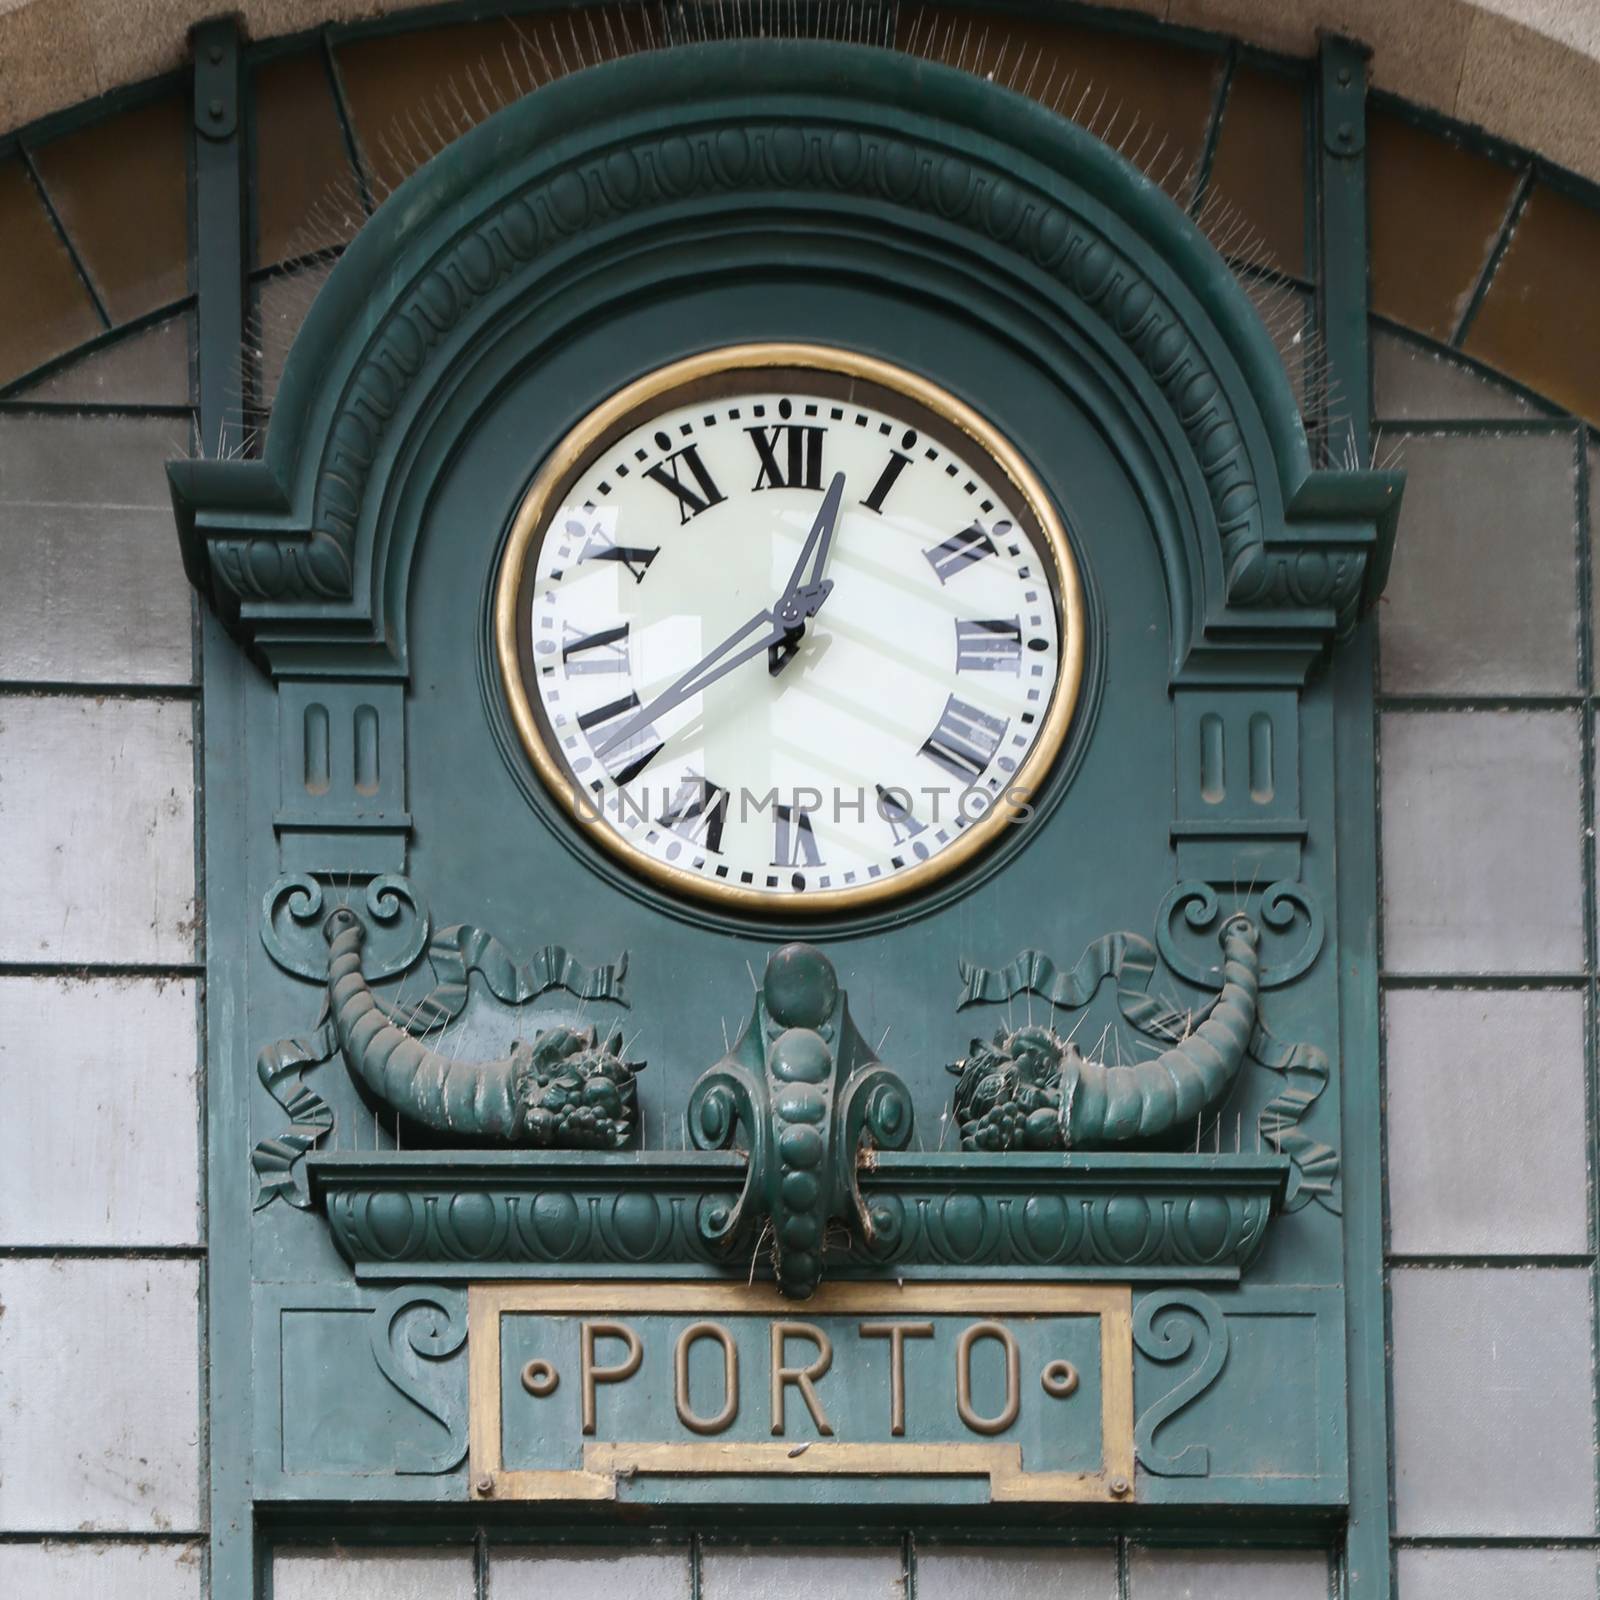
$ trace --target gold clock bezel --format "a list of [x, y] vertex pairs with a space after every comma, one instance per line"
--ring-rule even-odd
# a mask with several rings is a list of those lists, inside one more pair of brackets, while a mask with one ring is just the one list
[[1062, 519], [1034, 471], [1005, 437], [976, 411], [939, 386], [892, 363], [844, 349], [805, 343], [762, 342], [727, 346], [672, 362], [629, 384], [596, 407], [560, 441], [525, 493], [512, 522], [494, 592], [494, 646], [502, 685], [520, 742], [551, 798], [612, 857], [654, 885], [679, 896], [744, 913], [808, 917], [882, 907], [944, 880], [981, 855], [1022, 808], [1000, 796], [990, 810], [929, 859], [888, 877], [826, 890], [780, 891], [711, 879], [649, 856], [585, 807], [586, 797], [545, 740], [541, 717], [525, 678], [519, 610], [529, 570], [553, 505], [601, 447], [631, 426], [645, 406], [659, 410], [677, 394], [726, 374], [782, 368], [816, 371], [867, 382], [911, 401], [968, 439], [1008, 478], [1041, 536], [1061, 644], [1057, 678], [1039, 734], [1007, 789], [1035, 795], [1061, 751], [1080, 694], [1085, 654], [1083, 588]]

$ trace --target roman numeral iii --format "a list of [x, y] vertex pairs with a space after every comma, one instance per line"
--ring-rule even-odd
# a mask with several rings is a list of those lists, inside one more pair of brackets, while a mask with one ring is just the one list
[[1014, 675], [1020, 672], [1021, 646], [1020, 617], [1006, 619], [955, 620], [958, 671], [1003, 671]]

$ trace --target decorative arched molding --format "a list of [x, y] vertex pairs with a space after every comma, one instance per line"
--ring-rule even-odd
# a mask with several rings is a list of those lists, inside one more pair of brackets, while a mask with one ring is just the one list
[[1171, 604], [1175, 679], [1216, 681], [1271, 657], [1276, 681], [1294, 683], [1381, 585], [1400, 496], [1399, 474], [1314, 470], [1289, 381], [1249, 300], [1210, 244], [1156, 186], [1085, 130], [979, 78], [880, 50], [811, 41], [755, 40], [665, 51], [592, 68], [526, 97], [473, 130], [403, 185], [354, 240], [313, 307], [285, 369], [263, 461], [178, 462], [170, 470], [189, 577], [274, 671], [404, 676], [407, 577], [413, 528], [396, 509], [441, 408], [458, 419], [505, 379], [510, 329], [523, 367], [573, 318], [606, 317], [621, 265], [660, 260], [656, 284], [671, 285], [673, 243], [714, 238], [747, 269], [803, 249], [823, 272], [864, 275], [863, 249], [891, 250], [896, 280], [963, 309], [1015, 345], [1032, 336], [1065, 347], [1150, 460], [1148, 495], [1171, 497], [1161, 536]]

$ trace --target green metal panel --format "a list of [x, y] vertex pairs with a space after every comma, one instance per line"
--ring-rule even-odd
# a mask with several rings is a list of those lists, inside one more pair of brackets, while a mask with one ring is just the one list
[[[973, 1477], [897, 1476], [869, 1515], [940, 1506], [949, 1527], [1247, 1528], [1309, 1540], [1344, 1521], [1353, 1481], [1345, 1405], [1371, 1382], [1375, 1091], [1369, 1010], [1336, 959], [1341, 937], [1372, 922], [1370, 856], [1341, 849], [1343, 784], [1370, 785], [1370, 684], [1324, 670], [1380, 583], [1400, 495], [1395, 474], [1314, 468], [1287, 379], [1244, 293], [1184, 215], [1097, 140], [993, 84], [875, 50], [793, 40], [691, 46], [584, 71], [507, 109], [447, 150], [379, 209], [329, 279], [289, 359], [263, 461], [189, 462], [171, 470], [188, 571], [222, 621], [206, 672], [215, 1592], [250, 1593], [255, 1523], [318, 1507], [348, 1533], [380, 1505], [459, 1538], [495, 1491], [468, 1477], [469, 1283], [738, 1284], [769, 1276], [764, 1227], [831, 1229], [827, 1247], [778, 1279], [796, 1297], [836, 1284], [976, 1286], [968, 1305], [1015, 1283], [1130, 1285], [1133, 1482], [1082, 1505], [992, 1506]], [[601, 855], [548, 799], [513, 733], [493, 654], [489, 604], [509, 520], [549, 449], [624, 383], [697, 351], [761, 339], [828, 344], [891, 361], [944, 387], [1010, 438], [1062, 513], [1085, 581], [1088, 654], [1081, 707], [1031, 821], [939, 888], [889, 909], [806, 920], [692, 906]], [[685, 1514], [770, 1496], [823, 1533], [852, 1502], [799, 1468], [773, 1479], [624, 1475], [616, 1498]], [[821, 1189], [792, 1186], [781, 1135], [797, 1078], [816, 1085]], [[612, 1128], [630, 1148], [586, 1148], [557, 1109], [601, 1074], [622, 1087]], [[477, 1073], [472, 1113], [439, 1123], [384, 1075], [398, 1061], [417, 1083]], [[1008, 1427], [1024, 1458], [1067, 1472], [1036, 1400]], [[485, 1150], [478, 1137], [534, 1106], [549, 1147]], [[1201, 1115], [1159, 1114], [1155, 1079], [1205, 1077]], [[509, 1528], [556, 1516], [617, 1532], [605, 1509], [493, 1507]], [[1089, 1115], [1088, 1085], [1129, 1091], [1137, 1126]], [[1384, 1447], [1357, 1416], [1363, 1509]], [[634, 1431], [677, 1426], [657, 1396], [629, 1400]], [[1340, 1221], [1341, 1172], [1362, 1183], [1358, 1235]], [[567, 1462], [571, 1440], [520, 1440], [528, 1463]], [[1142, 1066], [1064, 1044], [1075, 1026]]]

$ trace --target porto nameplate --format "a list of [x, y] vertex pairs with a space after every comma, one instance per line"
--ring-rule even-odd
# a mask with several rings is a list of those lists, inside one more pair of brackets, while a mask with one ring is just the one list
[[808, 1500], [857, 1499], [862, 1478], [897, 1481], [906, 1499], [952, 1502], [1127, 1501], [1134, 1499], [1131, 1292], [1126, 1286], [833, 1283], [798, 1305], [769, 1287], [646, 1283], [522, 1284], [474, 1285], [469, 1296], [471, 1491], [476, 1499], [701, 1501], [791, 1496], [803, 1479]]

